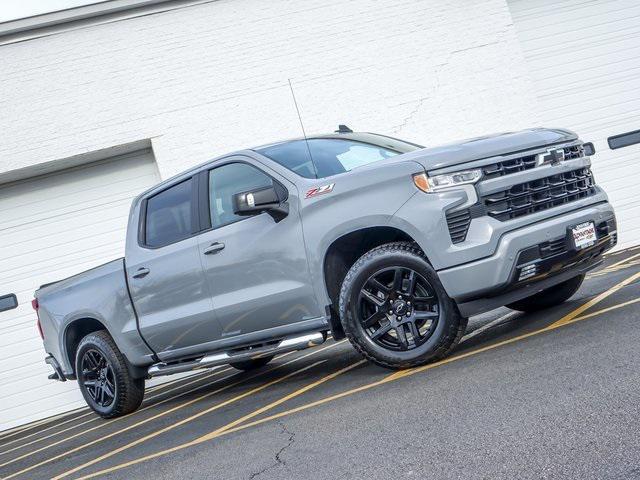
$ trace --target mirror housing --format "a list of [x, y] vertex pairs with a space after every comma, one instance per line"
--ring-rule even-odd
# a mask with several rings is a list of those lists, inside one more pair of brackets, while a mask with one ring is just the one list
[[18, 307], [18, 302], [15, 294], [9, 294], [7, 295], [0, 296], [0, 312], [14, 309]]
[[583, 148], [584, 150], [585, 156], [591, 156], [595, 154], [595, 148], [593, 143], [592, 142], [588, 142], [583, 144]]
[[269, 213], [274, 219], [277, 222], [281, 220], [288, 215], [288, 204], [282, 199], [283, 195], [278, 190], [275, 185], [238, 193], [233, 195], [233, 210], [236, 215], [245, 216], [255, 215], [264, 212]]

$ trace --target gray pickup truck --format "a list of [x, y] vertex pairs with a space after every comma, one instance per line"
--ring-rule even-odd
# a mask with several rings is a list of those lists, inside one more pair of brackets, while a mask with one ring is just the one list
[[38, 289], [33, 302], [54, 380], [76, 379], [89, 406], [104, 418], [133, 412], [142, 402], [146, 378], [225, 364], [246, 370], [266, 365], [276, 354], [322, 344], [330, 331], [336, 340], [345, 336], [370, 361], [389, 368], [407, 368], [439, 359], [450, 353], [464, 333], [468, 317], [503, 305], [526, 312], [560, 304], [576, 292], [588, 270], [601, 263], [602, 254], [616, 244], [616, 219], [604, 191], [595, 184], [589, 165], [594, 145], [580, 141], [574, 133], [559, 129], [534, 129], [488, 136], [430, 149], [378, 134], [356, 133], [342, 125], [336, 133], [286, 141], [224, 155], [167, 180], [138, 196], [131, 206], [125, 257]]

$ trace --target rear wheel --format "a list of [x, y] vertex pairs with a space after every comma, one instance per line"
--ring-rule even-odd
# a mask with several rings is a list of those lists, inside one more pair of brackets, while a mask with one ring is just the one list
[[570, 279], [557, 285], [548, 288], [538, 293], [531, 296], [507, 305], [507, 307], [518, 311], [529, 312], [537, 311], [561, 304], [567, 300], [576, 293], [584, 281], [585, 275], [583, 274]]
[[274, 357], [272, 354], [271, 356], [259, 357], [259, 358], [241, 361], [235, 362], [230, 363], [231, 366], [235, 368], [240, 370], [247, 371], [253, 370], [264, 366], [270, 362]]
[[346, 335], [357, 350], [374, 363], [390, 368], [406, 368], [430, 362], [444, 357], [456, 346], [465, 330], [467, 320], [460, 315], [456, 305], [443, 288], [436, 273], [422, 252], [415, 244], [404, 242], [384, 244], [366, 253], [351, 267], [344, 280], [340, 295], [340, 315]]
[[88, 405], [99, 415], [105, 418], [111, 418], [127, 414], [137, 409], [141, 403], [144, 395], [144, 378], [134, 379], [129, 370], [127, 361], [117, 347], [108, 332], [102, 330], [88, 334], [82, 339], [78, 347], [76, 357], [76, 373], [80, 390]]

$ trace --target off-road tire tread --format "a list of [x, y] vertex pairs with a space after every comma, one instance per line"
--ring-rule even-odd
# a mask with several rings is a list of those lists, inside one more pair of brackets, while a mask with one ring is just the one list
[[[86, 335], [80, 342], [78, 346], [77, 352], [81, 351], [82, 347], [88, 343], [91, 343], [97, 346], [107, 355], [111, 357], [114, 373], [118, 387], [118, 393], [115, 400], [116, 404], [109, 413], [95, 412], [103, 418], [112, 418], [128, 414], [136, 410], [142, 402], [144, 395], [145, 387], [144, 378], [137, 379], [132, 377], [128, 367], [128, 361], [120, 351], [112, 338], [106, 330], [99, 330]], [[76, 372], [79, 367], [79, 358], [76, 356]]]
[[391, 369], [399, 369], [410, 368], [437, 361], [447, 357], [457, 345], [465, 332], [468, 320], [460, 315], [457, 306], [452, 300], [448, 299], [452, 304], [454, 314], [449, 326], [449, 330], [442, 338], [432, 355], [426, 359], [421, 358], [411, 362], [406, 362], [400, 367], [377, 358], [370, 354], [357, 337], [346, 324], [345, 319], [348, 314], [347, 302], [350, 286], [358, 272], [366, 263], [379, 256], [390, 254], [400, 251], [418, 256], [428, 264], [430, 264], [422, 249], [414, 242], [401, 241], [384, 244], [372, 249], [359, 258], [349, 270], [342, 283], [339, 298], [339, 308], [341, 321], [347, 338], [356, 350], [369, 361], [380, 366]]

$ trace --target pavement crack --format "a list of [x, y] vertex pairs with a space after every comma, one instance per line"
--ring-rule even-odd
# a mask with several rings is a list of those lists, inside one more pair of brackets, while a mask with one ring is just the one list
[[294, 443], [295, 439], [295, 434], [288, 429], [284, 423], [278, 422], [282, 429], [280, 433], [288, 435], [288, 439], [286, 444], [282, 447], [275, 453], [274, 458], [275, 462], [262, 469], [257, 472], [252, 473], [249, 477], [249, 480], [252, 480], [266, 472], [281, 465], [285, 465], [286, 463], [282, 458], [283, 453]]

